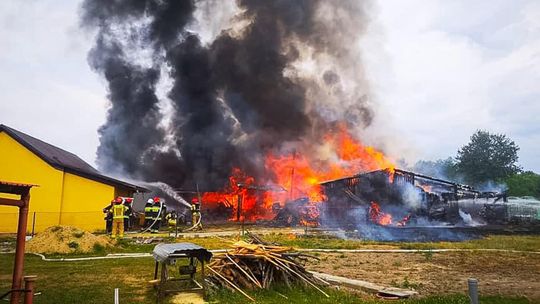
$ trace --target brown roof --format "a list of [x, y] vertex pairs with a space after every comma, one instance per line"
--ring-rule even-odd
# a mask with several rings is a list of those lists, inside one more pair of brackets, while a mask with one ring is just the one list
[[107, 184], [131, 189], [137, 191], [149, 191], [142, 187], [132, 184], [104, 175], [76, 155], [40, 140], [36, 138], [14, 129], [4, 125], [0, 124], [0, 132], [5, 132], [17, 141], [42, 159], [50, 165], [57, 169], [80, 176]]
[[38, 185], [29, 184], [25, 184], [13, 182], [3, 181], [0, 180], [0, 192], [4, 193], [17, 194], [22, 194], [26, 192], [31, 188], [36, 186]]

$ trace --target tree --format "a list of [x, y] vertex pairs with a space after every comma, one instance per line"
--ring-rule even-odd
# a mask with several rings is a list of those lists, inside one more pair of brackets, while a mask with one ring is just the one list
[[449, 157], [446, 159], [440, 159], [433, 161], [420, 160], [416, 163], [412, 169], [415, 172], [429, 176], [449, 180], [456, 181], [458, 177], [456, 165], [456, 162], [453, 158]]
[[508, 195], [513, 196], [533, 196], [540, 199], [540, 175], [530, 171], [525, 172], [513, 175], [505, 179], [505, 182], [508, 187]]
[[479, 130], [471, 136], [470, 142], [459, 150], [456, 160], [458, 172], [464, 175], [465, 180], [469, 183], [477, 185], [489, 181], [501, 180], [521, 171], [521, 169], [517, 164], [519, 147], [504, 134], [492, 134], [486, 131]]

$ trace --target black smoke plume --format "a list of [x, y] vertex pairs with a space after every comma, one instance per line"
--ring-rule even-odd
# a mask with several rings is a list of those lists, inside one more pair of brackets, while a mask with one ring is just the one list
[[[320, 140], [327, 129], [344, 122], [351, 127], [369, 126], [373, 113], [369, 106], [369, 93], [356, 49], [366, 24], [366, 1], [349, 0], [339, 1], [305, 0], [239, 0], [235, 2], [237, 10], [230, 23], [210, 42], [202, 41], [200, 34], [191, 29], [196, 20], [196, 10], [206, 10], [205, 17], [220, 13], [219, 6], [228, 1], [202, 0], [87, 0], [82, 3], [81, 18], [83, 27], [96, 31], [96, 43], [88, 55], [90, 66], [107, 80], [110, 105], [106, 123], [99, 130], [98, 166], [104, 171], [128, 174], [134, 178], [150, 181], [162, 181], [179, 188], [193, 189], [196, 182], [204, 189], [222, 188], [234, 167], [238, 167], [255, 177], [265, 177], [264, 156], [270, 151], [279, 151], [285, 146], [300, 146]], [[295, 63], [311, 61], [315, 68], [306, 72]], [[159, 97], [160, 82], [170, 82], [163, 97]], [[163, 107], [164, 98], [172, 106]]]

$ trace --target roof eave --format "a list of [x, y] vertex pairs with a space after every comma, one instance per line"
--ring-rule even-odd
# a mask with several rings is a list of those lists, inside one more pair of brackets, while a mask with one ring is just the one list
[[107, 176], [101, 175], [89, 174], [85, 172], [77, 170], [73, 168], [69, 168], [65, 167], [67, 168], [63, 168], [64, 171], [69, 173], [89, 179], [107, 184], [113, 186], [118, 187], [122, 187], [139, 192], [151, 192], [149, 189], [122, 181]]

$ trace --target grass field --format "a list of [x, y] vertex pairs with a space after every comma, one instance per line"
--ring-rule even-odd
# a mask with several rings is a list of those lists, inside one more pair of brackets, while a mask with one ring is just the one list
[[[37, 290], [43, 293], [35, 298], [35, 304], [69, 303], [87, 303], [91, 304], [112, 303], [114, 288], [120, 288], [121, 303], [155, 303], [156, 298], [153, 290], [146, 282], [152, 278], [154, 261], [150, 258], [87, 261], [75, 262], [45, 262], [34, 256], [26, 256], [25, 273], [38, 275]], [[360, 297], [345, 291], [327, 290], [331, 297], [327, 299], [315, 290], [303, 288], [290, 289], [280, 286], [271, 290], [253, 291], [247, 291], [256, 298], [258, 303], [340, 303], [344, 304], [353, 303], [382, 303], [375, 299]], [[466, 304], [469, 300], [463, 295], [443, 295], [391, 303], [428, 304]], [[13, 255], [2, 255], [0, 262], [0, 290], [5, 291], [9, 286]], [[251, 303], [239, 294], [226, 291], [221, 291], [210, 295], [209, 302], [218, 303]], [[500, 297], [482, 297], [482, 303], [502, 304], [506, 303], [510, 304], [533, 303], [524, 298]]]
[[[66, 262], [46, 262], [35, 256], [26, 255], [25, 273], [38, 275], [37, 289], [43, 293], [35, 299], [35, 303], [111, 303], [115, 287], [120, 289], [121, 303], [155, 303], [154, 291], [147, 283], [153, 276], [153, 258], [144, 258]], [[401, 243], [348, 240], [322, 236], [298, 236], [283, 234], [264, 235], [265, 240], [299, 248], [355, 249], [360, 248], [398, 248], [421, 249], [446, 248], [481, 249], [504, 249], [524, 251], [540, 251], [540, 236], [491, 236], [483, 239], [453, 243]], [[372, 296], [358, 295], [346, 291], [328, 290], [332, 298], [326, 299], [315, 290], [300, 288], [290, 289], [283, 287], [277, 287], [271, 290], [247, 291], [262, 303], [382, 303]], [[96, 248], [95, 252], [88, 254], [72, 254], [67, 256], [104, 255], [108, 253], [137, 252], [151, 252], [155, 244], [137, 244], [125, 240], [110, 248]], [[403, 303], [417, 304], [454, 303], [469, 303], [464, 294], [447, 294], [441, 289], [442, 294], [404, 301]], [[220, 249], [229, 247], [237, 238], [232, 237], [224, 238], [209, 237], [211, 238], [185, 238], [176, 240], [182, 242], [193, 242], [211, 249]], [[13, 254], [0, 254], [0, 293], [9, 289], [12, 268]], [[210, 303], [250, 303], [239, 294], [221, 291], [210, 295]], [[483, 297], [481, 303], [536, 303], [525, 298], [518, 298], [503, 294]], [[13, 245], [13, 237], [0, 237], [0, 243], [7, 249]], [[425, 263], [433, 264], [435, 260], [425, 258]], [[401, 266], [396, 262], [395, 267]], [[166, 239], [171, 242], [175, 240]]]
[[[266, 241], [279, 243], [285, 246], [289, 246], [297, 248], [316, 249], [425, 249], [493, 249], [527, 251], [533, 251], [540, 252], [540, 236], [514, 236], [498, 235], [488, 236], [482, 239], [472, 240], [460, 242], [379, 242], [367, 240], [341, 239], [336, 237], [328, 236], [294, 235], [276, 234], [271, 234], [263, 236]], [[73, 253], [72, 256], [103, 255], [109, 253], [124, 253], [139, 252], [137, 253], [151, 252], [156, 244], [136, 244], [126, 240], [121, 240], [116, 247], [106, 248], [98, 248], [95, 252], [88, 254]], [[167, 242], [187, 242], [196, 243], [208, 249], [224, 249], [230, 247], [239, 237], [208, 237], [204, 238], [184, 238], [178, 239], [170, 238], [164, 240]], [[52, 258], [61, 255], [51, 255]]]

